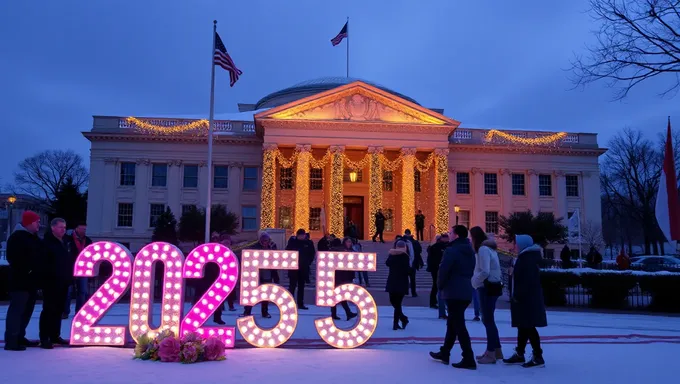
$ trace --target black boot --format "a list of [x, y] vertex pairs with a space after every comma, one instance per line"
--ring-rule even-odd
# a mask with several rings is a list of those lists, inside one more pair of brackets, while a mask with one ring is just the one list
[[223, 321], [223, 320], [221, 315], [215, 314], [213, 320], [216, 324], [223, 325], [227, 324]]
[[397, 321], [396, 320], [393, 324], [393, 330], [399, 330], [404, 328], [400, 327]]
[[477, 366], [475, 360], [471, 358], [463, 358], [460, 362], [451, 364], [454, 368], [463, 369], [476, 370]]
[[354, 312], [350, 312], [346, 314], [346, 317], [347, 321], [348, 321], [358, 316], [358, 314]]
[[401, 325], [403, 329], [405, 329], [409, 323], [409, 321], [408, 317], [404, 316], [402, 316], [401, 319]]
[[526, 362], [525, 357], [523, 352], [521, 353], [517, 351], [508, 359], [503, 359], [504, 364], [523, 364]]
[[446, 354], [445, 354], [441, 351], [437, 352], [431, 352], [429, 353], [430, 357], [447, 365], [449, 364], [450, 355]]
[[40, 348], [45, 349], [53, 349], [53, 343], [48, 339], [44, 339], [40, 341]]
[[28, 340], [27, 338], [23, 338], [20, 342], [20, 345], [26, 347], [38, 347], [40, 343], [37, 341]]
[[541, 367], [545, 367], [545, 362], [542, 356], [542, 354], [536, 353], [534, 353], [531, 360], [521, 365], [525, 368]]

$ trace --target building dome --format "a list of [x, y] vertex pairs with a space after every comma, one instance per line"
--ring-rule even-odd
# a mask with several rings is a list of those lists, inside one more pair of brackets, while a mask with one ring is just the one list
[[361, 81], [376, 87], [382, 90], [409, 101], [418, 104], [415, 100], [381, 85], [361, 79], [344, 77], [323, 77], [321, 78], [305, 81], [267, 95], [260, 99], [255, 106], [255, 110], [266, 108], [273, 108], [281, 105], [326, 91], [357, 81]]

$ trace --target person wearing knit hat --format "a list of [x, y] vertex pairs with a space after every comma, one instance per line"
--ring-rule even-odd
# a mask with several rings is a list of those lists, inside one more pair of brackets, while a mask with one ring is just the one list
[[[511, 318], [512, 326], [518, 329], [516, 352], [510, 358], [502, 360], [507, 364], [521, 364], [524, 368], [541, 367], [545, 365], [540, 344], [540, 336], [536, 328], [547, 326], [547, 319], [540, 277], [540, 265], [542, 258], [541, 247], [533, 242], [532, 236], [521, 234], [515, 236], [515, 250], [518, 256], [513, 269], [513, 287], [511, 301]], [[532, 345], [533, 353], [531, 360], [527, 361], [525, 357], [525, 349], [528, 341]]]
[[37, 235], [40, 225], [40, 217], [37, 213], [30, 211], [23, 211], [21, 222], [10, 236], [7, 242], [6, 254], [9, 265], [9, 279], [8, 290], [10, 302], [6, 317], [4, 338], [5, 342], [4, 350], [13, 351], [22, 351], [29, 347], [38, 346], [37, 342], [27, 340], [26, 335], [26, 329], [34, 310], [38, 280], [38, 268], [43, 264], [44, 254], [41, 240]]

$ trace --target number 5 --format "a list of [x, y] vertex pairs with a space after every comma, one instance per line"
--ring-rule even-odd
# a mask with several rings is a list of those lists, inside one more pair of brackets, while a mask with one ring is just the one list
[[336, 348], [356, 348], [368, 341], [377, 328], [378, 316], [377, 306], [371, 294], [361, 286], [354, 284], [345, 284], [335, 287], [335, 274], [336, 270], [361, 271], [376, 271], [376, 253], [332, 252], [319, 252], [317, 264], [317, 306], [332, 307], [343, 301], [350, 301], [359, 307], [359, 314], [356, 326], [348, 331], [338, 329], [335, 325], [332, 317], [320, 318], [315, 321], [315, 326], [320, 337], [330, 345]]

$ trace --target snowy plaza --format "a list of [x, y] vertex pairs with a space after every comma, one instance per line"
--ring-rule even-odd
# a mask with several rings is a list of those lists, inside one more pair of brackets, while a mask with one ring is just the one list
[[[255, 381], [293, 383], [362, 383], [366, 382], [413, 383], [423, 381], [431, 383], [457, 382], [492, 383], [624, 383], [668, 381], [677, 375], [677, 368], [668, 361], [680, 352], [680, 318], [662, 316], [552, 311], [548, 313], [549, 327], [540, 329], [546, 362], [546, 368], [526, 369], [518, 366], [480, 365], [476, 371], [458, 370], [429, 359], [428, 352], [437, 350], [443, 341], [445, 321], [436, 319], [436, 310], [407, 306], [405, 310], [411, 321], [406, 330], [395, 331], [391, 329], [392, 308], [380, 306], [378, 327], [372, 338], [363, 347], [349, 350], [333, 349], [320, 339], [313, 325], [314, 319], [328, 316], [328, 308], [310, 307], [310, 311], [301, 311], [298, 325], [292, 338], [279, 349], [255, 349], [243, 341], [238, 330], [236, 348], [227, 351], [227, 360], [188, 365], [132, 360], [132, 348], [92, 347], [76, 347], [47, 350], [32, 348], [20, 353], [0, 351], [1, 382], [6, 383], [68, 382], [72, 384], [85, 383], [125, 383], [192, 382], [211, 383]], [[515, 329], [510, 327], [509, 310], [498, 310], [496, 315], [505, 354], [509, 356], [514, 345]], [[128, 324], [128, 304], [116, 304], [103, 320], [103, 324]], [[483, 324], [477, 322], [467, 322], [476, 354], [483, 352], [485, 340]], [[36, 339], [41, 306], [37, 305], [27, 332], [29, 338]], [[256, 321], [263, 327], [275, 326], [279, 314], [273, 309], [271, 319], [262, 319], [255, 307]], [[228, 327], [236, 325], [237, 312], [225, 312]], [[62, 336], [69, 336], [70, 319], [62, 322]], [[7, 306], [0, 308], [0, 328], [4, 328]], [[456, 344], [452, 354], [452, 361], [458, 361], [460, 350]], [[351, 326], [350, 322], [338, 321], [338, 326]], [[474, 317], [470, 309], [466, 317]]]

